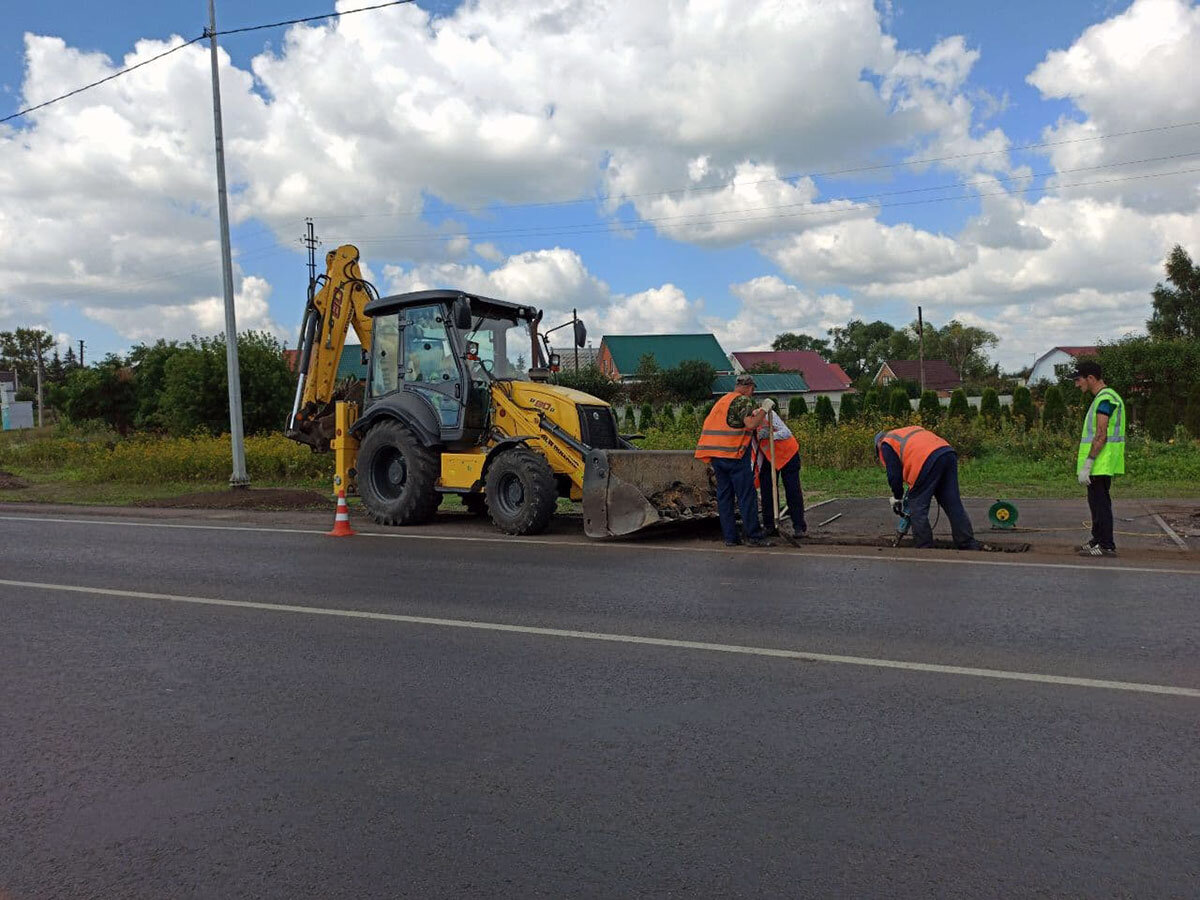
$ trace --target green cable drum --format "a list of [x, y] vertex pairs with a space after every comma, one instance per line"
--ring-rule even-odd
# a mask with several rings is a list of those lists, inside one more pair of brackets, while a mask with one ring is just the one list
[[1015, 504], [1007, 501], [997, 500], [989, 509], [988, 514], [989, 520], [994, 528], [1006, 529], [1015, 527], [1018, 520], [1018, 510]]

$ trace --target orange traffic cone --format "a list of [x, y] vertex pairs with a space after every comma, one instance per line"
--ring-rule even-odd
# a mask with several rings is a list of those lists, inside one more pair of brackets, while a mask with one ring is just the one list
[[350, 527], [348, 507], [344, 490], [338, 490], [337, 507], [334, 528], [326, 534], [330, 536], [342, 537], [353, 536], [357, 533]]

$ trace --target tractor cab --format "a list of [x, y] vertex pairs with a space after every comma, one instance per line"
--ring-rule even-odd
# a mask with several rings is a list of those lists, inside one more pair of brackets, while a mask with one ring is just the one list
[[418, 412], [429, 440], [448, 445], [476, 444], [488, 426], [492, 383], [501, 380], [544, 379], [549, 373], [548, 356], [536, 330], [542, 316], [536, 308], [452, 290], [431, 290], [375, 299], [364, 310], [373, 320], [372, 352], [363, 415], [368, 419], [375, 404], [394, 405]]

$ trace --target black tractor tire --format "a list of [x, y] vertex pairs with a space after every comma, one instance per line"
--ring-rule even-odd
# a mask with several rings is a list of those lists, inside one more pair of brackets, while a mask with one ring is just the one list
[[357, 457], [358, 489], [366, 510], [378, 524], [405, 526], [423, 524], [434, 516], [441, 498], [436, 489], [439, 467], [438, 454], [422, 445], [412, 430], [400, 421], [388, 420], [374, 425], [361, 440]]
[[522, 445], [501, 452], [491, 463], [487, 473], [485, 498], [489, 515], [494, 525], [506, 534], [529, 535], [543, 533], [548, 526], [557, 506], [557, 482], [546, 458]]
[[461, 500], [463, 507], [471, 514], [482, 517], [488, 514], [487, 504], [485, 495], [480, 493], [462, 495]]

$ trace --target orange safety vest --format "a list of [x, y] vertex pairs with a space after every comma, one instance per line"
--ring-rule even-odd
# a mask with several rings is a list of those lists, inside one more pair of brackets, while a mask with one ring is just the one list
[[[798, 454], [799, 448], [797, 439], [793, 435], [786, 438], [778, 439], [774, 441], [775, 456], [773, 463], [774, 469], [778, 471], [789, 462], [792, 458]], [[770, 458], [770, 437], [766, 439], [758, 439], [758, 450], [765, 458]]]
[[744, 455], [752, 439], [751, 430], [744, 428], [730, 428], [727, 421], [728, 410], [733, 400], [742, 396], [734, 391], [719, 399], [705, 419], [696, 451], [694, 457], [708, 461], [717, 458], [738, 459]]
[[904, 483], [910, 487], [916, 482], [925, 463], [933, 452], [942, 447], [950, 447], [949, 443], [932, 432], [918, 426], [910, 426], [889, 431], [881, 440], [879, 448], [880, 463], [885, 465], [882, 450], [884, 443], [894, 450], [901, 461]]

